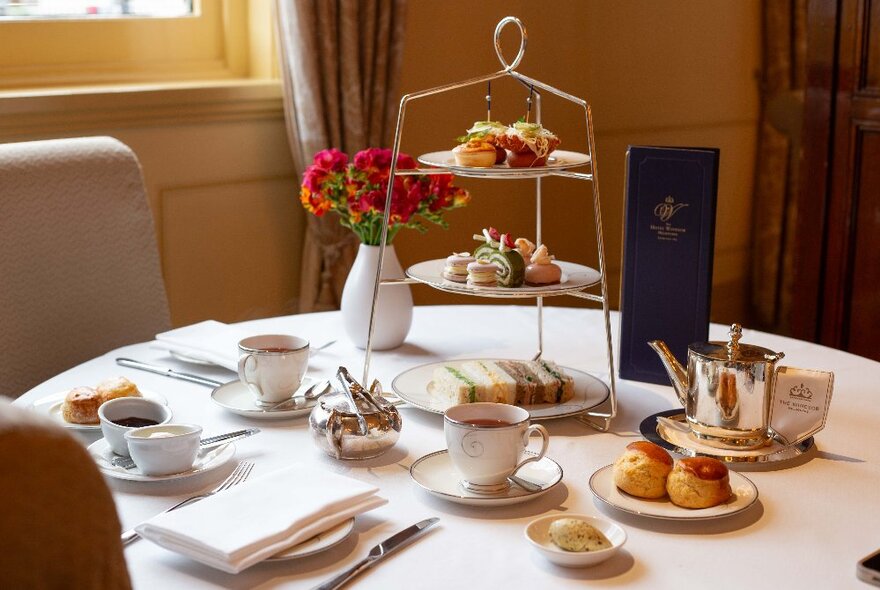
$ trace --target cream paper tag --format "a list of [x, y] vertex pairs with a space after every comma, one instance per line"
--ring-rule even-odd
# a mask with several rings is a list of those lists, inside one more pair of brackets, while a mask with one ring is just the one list
[[774, 376], [773, 399], [770, 411], [770, 427], [784, 444], [789, 445], [797, 444], [823, 429], [825, 424], [833, 390], [833, 372], [810, 370], [784, 366], [778, 368]]

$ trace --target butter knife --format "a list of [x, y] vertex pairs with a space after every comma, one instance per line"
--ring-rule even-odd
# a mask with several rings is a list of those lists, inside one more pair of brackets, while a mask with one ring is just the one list
[[127, 358], [117, 358], [116, 363], [122, 366], [133, 368], [165, 376], [216, 388], [224, 384], [224, 383], [216, 380], [201, 376], [175, 370]]
[[373, 566], [380, 560], [422, 535], [426, 530], [438, 522], [440, 518], [434, 517], [419, 522], [401, 531], [373, 547], [366, 558], [356, 564], [352, 567], [333, 578], [313, 588], [312, 590], [334, 590], [340, 587], [359, 574]]

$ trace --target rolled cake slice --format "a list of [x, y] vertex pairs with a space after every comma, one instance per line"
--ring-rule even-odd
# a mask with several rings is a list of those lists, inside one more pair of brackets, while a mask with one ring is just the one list
[[516, 380], [502, 369], [496, 362], [485, 360], [465, 362], [462, 367], [468, 375], [473, 376], [478, 384], [478, 388], [484, 391], [483, 395], [478, 396], [480, 401], [510, 404], [514, 404], [516, 400]]
[[479, 259], [483, 259], [493, 263], [498, 267], [496, 274], [498, 286], [510, 288], [523, 286], [525, 274], [525, 263], [520, 253], [516, 250], [511, 250], [503, 251], [488, 244], [483, 244], [476, 249], [474, 256]]

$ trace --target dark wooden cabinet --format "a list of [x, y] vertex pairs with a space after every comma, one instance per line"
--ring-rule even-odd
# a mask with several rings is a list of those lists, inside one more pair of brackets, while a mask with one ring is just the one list
[[813, 0], [808, 4], [807, 75], [803, 145], [798, 198], [791, 326], [794, 335], [880, 361], [880, 0]]

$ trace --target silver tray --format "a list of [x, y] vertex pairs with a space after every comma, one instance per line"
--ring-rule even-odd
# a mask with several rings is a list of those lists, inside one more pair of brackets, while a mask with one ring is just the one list
[[684, 442], [666, 432], [665, 427], [658, 421], [658, 417], [663, 417], [676, 422], [686, 423], [685, 411], [682, 407], [657, 413], [649, 416], [641, 422], [639, 430], [646, 439], [666, 449], [685, 456], [710, 456], [727, 463], [769, 463], [789, 461], [805, 454], [814, 444], [813, 436], [795, 445], [786, 446], [775, 439], [771, 445], [762, 449], [753, 450], [731, 451], [710, 447], [697, 441], [694, 437], [688, 437], [688, 443]]

